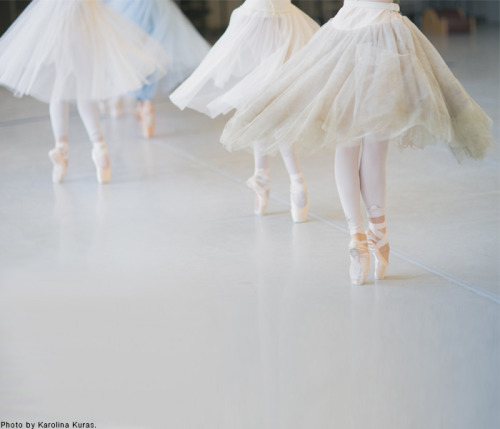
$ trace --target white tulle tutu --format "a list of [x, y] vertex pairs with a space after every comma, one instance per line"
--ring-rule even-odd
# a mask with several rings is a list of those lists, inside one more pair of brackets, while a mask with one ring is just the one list
[[227, 30], [213, 47], [200, 65], [188, 79], [171, 95], [171, 100], [182, 109], [189, 107], [213, 117], [226, 113], [242, 104], [264, 85], [269, 75], [287, 60], [290, 55], [305, 45], [319, 27], [314, 21], [287, 0], [246, 0], [242, 6], [233, 11]]
[[145, 32], [96, 0], [34, 0], [19, 17], [0, 40], [0, 84], [7, 86], [18, 96], [27, 94], [46, 102], [62, 100], [88, 99], [97, 100], [114, 97], [139, 88], [164, 74], [167, 60], [166, 54], [161, 46]]
[[190, 75], [201, 62], [209, 50], [210, 46], [172, 0], [104, 0], [111, 8], [121, 13], [140, 27], [161, 44], [167, 53], [169, 58], [167, 75], [159, 82], [158, 90], [162, 92], [170, 92]]
[[361, 2], [346, 0], [343, 9], [314, 35], [308, 45], [277, 71], [258, 97], [241, 108], [228, 123], [221, 138], [222, 143], [230, 150], [250, 148], [255, 140], [266, 140], [268, 153], [275, 153], [280, 146], [293, 144], [309, 150], [340, 145], [358, 145], [367, 134], [380, 134], [404, 147], [411, 146], [420, 147], [439, 142], [445, 142], [459, 160], [464, 157], [481, 158], [492, 143], [491, 120], [466, 92], [435, 49], [425, 37], [409, 20], [398, 13], [396, 5], [377, 2]]

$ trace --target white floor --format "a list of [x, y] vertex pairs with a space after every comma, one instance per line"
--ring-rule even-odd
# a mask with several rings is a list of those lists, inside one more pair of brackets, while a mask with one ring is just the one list
[[[289, 215], [287, 177], [279, 159], [272, 159], [272, 198], [268, 215], [258, 218], [252, 215], [253, 197], [243, 182], [252, 172], [252, 156], [246, 153], [227, 154], [217, 142], [225, 120], [211, 120], [193, 112], [180, 112], [165, 99], [157, 102], [157, 137], [148, 141], [141, 139], [132, 112], [118, 120], [103, 120], [113, 166], [113, 183], [97, 186], [84, 131], [77, 114], [71, 116], [70, 167], [64, 184], [52, 185], [47, 154], [52, 145], [47, 106], [29, 98], [18, 100], [2, 89], [0, 102], [0, 421], [58, 423], [89, 422], [100, 428], [233, 429], [434, 429], [486, 429], [500, 427], [499, 153], [493, 153], [486, 161], [457, 164], [446, 149], [392, 150], [389, 156], [388, 224], [393, 252], [387, 280], [375, 283], [371, 274], [365, 287], [350, 287], [348, 276], [347, 235], [333, 177], [333, 153], [302, 159], [312, 209], [308, 223], [293, 225]], [[481, 28], [475, 39], [464, 36], [433, 40], [470, 93], [494, 120], [494, 136], [499, 142], [499, 63], [498, 28]]]

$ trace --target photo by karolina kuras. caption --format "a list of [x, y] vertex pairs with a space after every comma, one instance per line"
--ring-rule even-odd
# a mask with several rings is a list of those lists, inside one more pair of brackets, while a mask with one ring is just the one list
[[97, 429], [97, 425], [95, 423], [87, 422], [80, 422], [76, 421], [68, 422], [52, 422], [36, 421], [32, 422], [10, 421], [11, 422], [4, 421], [0, 421], [0, 429], [64, 429], [74, 428], [81, 429]]

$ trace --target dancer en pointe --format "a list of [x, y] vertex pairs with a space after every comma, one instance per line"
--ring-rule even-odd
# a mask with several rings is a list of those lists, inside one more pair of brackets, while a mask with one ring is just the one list
[[[291, 4], [291, 0], [247, 0], [232, 13], [228, 28], [193, 74], [171, 95], [172, 102], [182, 109], [189, 107], [214, 118], [220, 114], [225, 114], [243, 105], [258, 94], [270, 75], [306, 44], [319, 27], [313, 20]], [[294, 222], [302, 222], [306, 220], [309, 205], [306, 186], [294, 148], [290, 145], [282, 145], [280, 152], [290, 178], [291, 215]], [[256, 139], [252, 142], [255, 164], [255, 172], [246, 184], [255, 192], [255, 214], [264, 215], [268, 204], [270, 188], [270, 174], [267, 155], [264, 151], [266, 142], [261, 139]]]
[[[141, 124], [141, 131], [144, 138], [153, 138], [155, 120], [153, 99], [156, 93], [169, 93], [190, 75], [201, 62], [209, 50], [210, 46], [172, 0], [102, 0], [109, 6], [140, 27], [163, 46], [168, 55], [168, 62], [167, 73], [162, 79], [151, 84], [145, 85], [140, 89], [130, 94], [137, 102], [135, 113]], [[114, 99], [108, 101], [111, 117], [118, 117], [121, 112], [121, 99]]]
[[[423, 147], [430, 144], [446, 144], [458, 160], [465, 157], [482, 159], [493, 142], [491, 134], [491, 120], [466, 92], [432, 45], [410, 20], [400, 14], [398, 5], [384, 0], [361, 1], [346, 0], [338, 14], [322, 27], [305, 47], [278, 70], [257, 97], [237, 111], [222, 133], [222, 143], [231, 150], [251, 147], [256, 140], [264, 142], [264, 151], [272, 153], [295, 144], [310, 150], [326, 147], [336, 147], [335, 174], [338, 191], [351, 236], [349, 247], [351, 283], [358, 285], [365, 282], [370, 266], [370, 250], [375, 259], [375, 279], [383, 279], [389, 263], [389, 243], [385, 223], [386, 157], [389, 144], [393, 143], [403, 147]], [[362, 222], [361, 198], [366, 208], [369, 222], [366, 232]]]
[[107, 148], [102, 135], [96, 102], [104, 98], [111, 98], [139, 88], [164, 74], [167, 58], [163, 48], [146, 33], [114, 12], [97, 0], [34, 0], [0, 39], [0, 83], [13, 91], [16, 96], [30, 95], [50, 104], [50, 117], [56, 145], [48, 154], [53, 164], [52, 178], [54, 182], [62, 182], [68, 166], [68, 120], [69, 102], [76, 102], [78, 110], [92, 145], [91, 156], [95, 165], [98, 183], [104, 183], [110, 181], [111, 169]]

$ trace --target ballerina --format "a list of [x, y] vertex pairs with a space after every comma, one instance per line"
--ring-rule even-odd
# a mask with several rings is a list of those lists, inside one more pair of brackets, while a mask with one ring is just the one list
[[68, 163], [68, 123], [69, 101], [75, 101], [92, 146], [92, 159], [95, 165], [98, 183], [104, 183], [110, 181], [111, 169], [107, 148], [102, 135], [96, 102], [104, 98], [112, 98], [129, 91], [138, 89], [163, 75], [167, 59], [163, 48], [142, 30], [124, 19], [97, 0], [34, 0], [17, 19], [0, 39], [0, 83], [13, 91], [16, 96], [30, 95], [50, 104], [50, 118], [56, 146], [48, 153], [53, 165], [52, 178], [54, 182], [61, 182], [66, 172]]
[[[246, 0], [242, 6], [233, 11], [228, 28], [193, 74], [170, 96], [172, 102], [182, 109], [189, 107], [213, 118], [221, 114], [226, 114], [242, 105], [258, 93], [267, 80], [269, 75], [305, 45], [319, 27], [312, 19], [291, 4], [291, 0]], [[291, 215], [294, 222], [302, 222], [306, 220], [309, 206], [306, 186], [294, 148], [282, 146], [280, 152], [290, 178]], [[262, 150], [264, 142], [257, 139], [252, 143], [256, 171], [246, 184], [255, 192], [255, 201], [254, 212], [258, 215], [265, 214], [268, 204], [270, 188], [270, 175], [267, 155]]]
[[[167, 74], [159, 81], [144, 86], [131, 94], [137, 100], [136, 115], [140, 120], [142, 135], [146, 138], [151, 138], [154, 133], [154, 111], [153, 98], [157, 92], [169, 93], [190, 75], [201, 62], [210, 49], [210, 45], [200, 34], [172, 0], [101, 0], [106, 4], [140, 27], [163, 46], [169, 57]], [[110, 100], [110, 110], [111, 116], [116, 117], [120, 115], [120, 103], [119, 99]]]
[[[467, 157], [477, 159], [483, 158], [492, 144], [491, 121], [482, 109], [469, 96], [432, 45], [410, 20], [400, 14], [398, 5], [386, 0], [359, 1], [347, 0], [337, 15], [324, 25], [304, 48], [274, 74], [259, 96], [240, 108], [226, 126], [220, 140], [230, 150], [249, 148], [256, 139], [266, 142], [265, 150], [272, 154], [284, 146], [296, 144], [310, 150], [328, 147], [336, 148], [335, 173], [338, 191], [351, 236], [349, 246], [351, 283], [358, 285], [365, 282], [370, 264], [370, 250], [375, 258], [375, 279], [383, 279], [388, 266], [390, 249], [385, 222], [386, 156], [389, 143], [393, 142], [402, 147], [423, 147], [430, 144], [446, 144], [458, 160]], [[368, 230], [364, 230], [360, 202], [362, 197], [369, 218]]]

